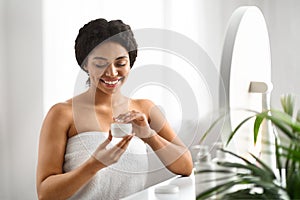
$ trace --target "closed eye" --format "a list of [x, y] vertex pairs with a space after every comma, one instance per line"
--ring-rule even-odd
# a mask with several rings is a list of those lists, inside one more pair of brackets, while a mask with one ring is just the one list
[[107, 64], [99, 65], [100, 64], [96, 64], [94, 65], [98, 68], [103, 68], [107, 66]]
[[122, 60], [115, 63], [117, 64], [114, 64], [118, 67], [122, 67], [127, 65], [128, 61], [125, 59]]
[[117, 65], [118, 67], [122, 67], [126, 65], [128, 63], [118, 63]]

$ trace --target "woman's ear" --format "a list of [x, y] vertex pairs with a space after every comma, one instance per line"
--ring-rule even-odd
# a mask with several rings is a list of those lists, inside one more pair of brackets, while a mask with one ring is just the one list
[[87, 64], [87, 60], [85, 59], [82, 64], [82, 69], [88, 73]]
[[85, 62], [83, 66], [84, 71], [88, 72], [87, 66]]

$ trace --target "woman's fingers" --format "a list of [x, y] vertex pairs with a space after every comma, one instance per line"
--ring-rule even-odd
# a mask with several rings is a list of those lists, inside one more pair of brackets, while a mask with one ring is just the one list
[[[130, 111], [126, 113], [122, 114], [115, 118], [116, 123], [117, 122], [124, 123], [128, 123], [133, 121], [139, 125], [145, 125], [144, 123], [147, 121], [145, 116], [144, 114], [133, 110], [134, 111]], [[141, 124], [142, 123], [144, 124]]]
[[112, 136], [111, 131], [110, 129], [109, 132], [108, 139], [111, 141], [112, 140]]
[[95, 152], [94, 152], [93, 156], [100, 162], [106, 166], [108, 166], [112, 164], [117, 162], [121, 156], [125, 151], [128, 146], [131, 139], [132, 139], [133, 135], [129, 135], [127, 136], [126, 136], [117, 144], [111, 148], [107, 149], [105, 148], [110, 141], [109, 138], [105, 140], [102, 144], [101, 143]]
[[121, 114], [115, 118], [113, 119], [117, 122], [122, 122], [129, 117], [130, 117], [131, 113], [131, 111], [128, 111], [128, 112]]
[[109, 129], [109, 134], [107, 139], [101, 144], [99, 146], [100, 148], [104, 148], [111, 142], [112, 138], [111, 132]]
[[127, 143], [128, 145], [131, 139], [132, 139], [134, 135], [128, 135], [124, 137], [119, 143], [114, 146], [116, 147], [126, 149], [127, 146], [126, 145]]
[[129, 144], [129, 143], [133, 137], [133, 135], [127, 135], [129, 136], [125, 136], [120, 142], [110, 149], [110, 153], [113, 158], [113, 160], [116, 160], [117, 161], [126, 150]]
[[126, 136], [118, 143], [113, 147], [112, 146], [112, 151], [118, 151], [120, 150], [125, 151], [129, 143], [133, 137], [133, 135], [130, 135]]
[[133, 137], [135, 135], [129, 135], [131, 136], [126, 136], [127, 138], [124, 137], [123, 140], [122, 140], [115, 146], [115, 150], [114, 152], [115, 156], [119, 158], [126, 150], [129, 144], [129, 143]]
[[104, 149], [111, 141], [112, 140], [106, 139], [104, 142], [99, 145], [100, 150], [101, 149]]

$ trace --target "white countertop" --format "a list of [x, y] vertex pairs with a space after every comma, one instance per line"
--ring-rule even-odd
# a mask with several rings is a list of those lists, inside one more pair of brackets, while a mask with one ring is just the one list
[[[167, 180], [163, 182], [152, 186], [144, 190], [134, 194], [122, 199], [123, 200], [195, 200], [195, 179], [193, 173], [191, 176], [187, 177], [177, 176]], [[161, 194], [155, 193], [155, 188], [157, 188], [165, 185], [174, 185], [179, 187], [179, 191], [175, 193], [171, 194], [172, 193], [166, 194]]]

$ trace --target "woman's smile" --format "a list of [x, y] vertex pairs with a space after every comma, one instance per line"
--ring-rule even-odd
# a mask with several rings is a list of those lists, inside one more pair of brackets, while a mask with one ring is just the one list
[[105, 93], [110, 93], [108, 94], [114, 93], [120, 91], [118, 90], [125, 81], [129, 73], [130, 69], [130, 62], [128, 53], [126, 49], [121, 45], [117, 43], [113, 42], [105, 42], [95, 48], [89, 57], [87, 63], [85, 67], [86, 71], [88, 71], [90, 76], [92, 85]]
[[103, 84], [105, 87], [112, 88], [116, 88], [121, 82], [124, 78], [125, 77], [120, 77], [122, 78], [108, 79], [100, 78], [100, 79], [99, 83]]

